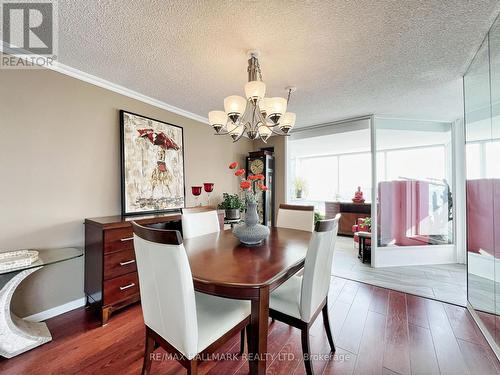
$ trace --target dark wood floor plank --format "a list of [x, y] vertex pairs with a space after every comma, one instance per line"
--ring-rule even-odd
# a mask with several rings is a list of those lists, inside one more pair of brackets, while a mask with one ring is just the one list
[[412, 375], [439, 375], [440, 372], [435, 351], [431, 333], [429, 329], [416, 325], [409, 324], [410, 353], [411, 371]]
[[482, 334], [468, 311], [460, 307], [454, 305], [450, 305], [446, 304], [448, 305], [444, 305], [446, 314], [451, 325], [452, 329], [454, 333], [457, 338], [488, 347], [488, 343]]
[[426, 328], [429, 328], [428, 317], [427, 319], [426, 301], [424, 298], [412, 295], [407, 295], [407, 303], [408, 319], [408, 323], [414, 325]]
[[458, 342], [460, 349], [471, 374], [492, 375], [496, 375], [500, 374], [500, 367], [493, 353], [488, 350], [485, 350], [484, 346], [464, 340], [459, 339]]
[[[310, 330], [311, 337], [310, 339], [311, 349], [311, 353], [314, 359], [313, 362], [313, 369], [315, 374], [322, 374], [326, 366], [329, 361], [331, 356], [330, 349], [323, 322], [322, 316], [319, 315]], [[305, 367], [299, 365], [296, 370], [294, 374], [295, 375], [305, 374]], [[330, 318], [331, 324], [331, 310], [330, 312]]]
[[326, 365], [323, 375], [351, 375], [353, 374], [357, 356], [354, 354], [344, 350], [340, 348], [338, 348], [335, 354], [336, 354], [335, 358]]
[[375, 286], [374, 285], [372, 299], [368, 310], [382, 314], [386, 315], [388, 306], [389, 291], [390, 290]]
[[352, 353], [357, 354], [359, 349], [364, 326], [368, 313], [368, 308], [370, 304], [373, 287], [363, 284], [358, 287], [358, 290], [350, 308], [347, 316], [336, 342], [337, 346]]
[[469, 374], [469, 372], [461, 352], [442, 303], [434, 300], [426, 300], [428, 321], [440, 370], [442, 375], [456, 375]]
[[[350, 281], [333, 279], [330, 297], [330, 317], [338, 350], [332, 359], [328, 361], [329, 347], [320, 315], [311, 328], [311, 353], [321, 358], [312, 362], [316, 374], [374, 374], [393, 375], [404, 374], [408, 369], [397, 364], [405, 363], [408, 350], [412, 374], [436, 374], [436, 359], [442, 374], [500, 374], [499, 364], [491, 349], [478, 339], [473, 322], [465, 309], [444, 304]], [[144, 327], [141, 308], [138, 304], [115, 314], [107, 326], [101, 327], [96, 316], [85, 309], [79, 309], [48, 320], [54, 339], [49, 343], [12, 359], [0, 359], [0, 371], [1, 375], [62, 374], [137, 375], [141, 372], [144, 346]], [[275, 360], [268, 363], [270, 373], [289, 375], [304, 375], [299, 331], [277, 321], [269, 325], [268, 352]], [[207, 361], [200, 364], [199, 375], [249, 374], [248, 363], [244, 357], [233, 360]], [[160, 356], [152, 364], [152, 375], [185, 375], [185, 369], [176, 362]], [[239, 335], [235, 335], [217, 352], [235, 354], [239, 348]], [[354, 348], [359, 354], [349, 352], [339, 344], [339, 340], [346, 346]], [[406, 324], [408, 331], [406, 340], [403, 332]], [[283, 357], [276, 361], [276, 354], [281, 352]], [[425, 316], [428, 320], [429, 329], [425, 328]], [[425, 314], [420, 308], [425, 301]], [[157, 349], [159, 355], [166, 353], [161, 349]], [[407, 312], [402, 308], [406, 299]], [[435, 356], [431, 353], [435, 346]], [[389, 297], [386, 303], [384, 295]]]
[[266, 374], [270, 375], [287, 374], [292, 374], [298, 365], [302, 365], [302, 352], [300, 330], [293, 328], [291, 336], [267, 369]]
[[407, 309], [406, 304], [406, 295], [400, 292], [390, 291], [389, 296], [389, 304], [387, 317], [385, 341], [384, 361], [383, 362], [385, 367], [402, 375], [407, 375], [411, 373], [410, 368], [409, 346], [408, 327]]
[[382, 374], [383, 368], [384, 345], [386, 322], [386, 316], [369, 310], [365, 324], [355, 368], [354, 374], [360, 375], [367, 374]]

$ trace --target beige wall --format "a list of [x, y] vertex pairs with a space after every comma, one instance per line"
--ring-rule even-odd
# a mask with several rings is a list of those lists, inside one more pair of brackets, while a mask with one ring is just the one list
[[277, 215], [278, 209], [279, 204], [286, 203], [285, 196], [286, 188], [285, 184], [286, 166], [286, 137], [273, 136], [265, 143], [260, 140], [254, 142], [256, 150], [261, 148], [268, 147], [274, 147], [275, 165], [276, 173], [275, 178], [276, 200], [275, 215]]
[[[84, 241], [83, 218], [119, 214], [120, 208], [119, 110], [123, 109], [184, 127], [187, 205], [194, 204], [188, 187], [205, 182], [215, 182], [216, 196], [225, 191], [233, 192], [237, 191], [237, 179], [230, 174], [226, 167], [233, 160], [243, 161], [247, 153], [253, 149], [251, 142], [243, 139], [234, 145], [228, 137], [214, 137], [209, 126], [52, 71], [32, 70], [0, 70], [0, 251], [29, 248], [76, 246], [83, 247]], [[30, 276], [20, 287], [13, 300], [14, 310], [23, 317], [83, 297], [83, 258], [46, 267]]]

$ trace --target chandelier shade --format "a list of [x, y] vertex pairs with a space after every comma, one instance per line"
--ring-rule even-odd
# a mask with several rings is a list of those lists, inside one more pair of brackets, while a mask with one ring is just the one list
[[246, 99], [240, 96], [234, 95], [233, 95], [224, 99], [224, 109], [227, 115], [231, 118], [232, 115], [236, 115], [240, 116], [244, 113], [246, 106]]
[[261, 125], [258, 129], [259, 137], [265, 141], [272, 135], [272, 130], [266, 125]]
[[287, 112], [282, 116], [279, 127], [283, 132], [287, 133], [294, 127], [296, 119], [296, 114], [291, 112]]
[[212, 111], [208, 113], [209, 123], [214, 129], [217, 135], [229, 135], [235, 142], [245, 135], [250, 139], [260, 139], [266, 142], [272, 135], [287, 136], [289, 132], [295, 124], [296, 117], [294, 113], [286, 112], [289, 102], [291, 94], [296, 89], [293, 87], [288, 87], [288, 98], [278, 97], [265, 97], [266, 91], [266, 85], [262, 80], [262, 75], [256, 53], [251, 53], [248, 63], [248, 81], [244, 87], [245, 97], [234, 95], [229, 96], [224, 99], [224, 111]]
[[220, 130], [227, 122], [227, 118], [228, 120], [227, 114], [223, 111], [210, 111], [208, 115], [209, 124], [214, 128], [218, 127]]
[[245, 84], [245, 93], [246, 97], [250, 100], [259, 101], [264, 98], [265, 94], [266, 86], [264, 82], [260, 81], [250, 81]]

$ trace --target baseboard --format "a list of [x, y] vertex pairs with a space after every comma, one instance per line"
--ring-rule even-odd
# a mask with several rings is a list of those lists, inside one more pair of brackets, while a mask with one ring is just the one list
[[469, 252], [468, 255], [469, 262], [468, 265], [468, 272], [477, 276], [493, 281], [500, 280], [500, 259], [497, 258], [489, 254], [480, 254]]
[[380, 267], [411, 266], [456, 263], [457, 257], [455, 245], [449, 244], [444, 245], [407, 246], [399, 246], [375, 248], [375, 251], [372, 251], [372, 265], [377, 268]]
[[85, 306], [87, 298], [83, 297], [66, 303], [32, 315], [25, 317], [24, 319], [29, 321], [38, 322], [43, 321], [75, 309], [81, 307]]

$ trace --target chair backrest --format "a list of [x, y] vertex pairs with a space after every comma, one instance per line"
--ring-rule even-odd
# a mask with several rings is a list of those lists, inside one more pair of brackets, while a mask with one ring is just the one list
[[300, 301], [300, 310], [301, 316], [304, 321], [309, 321], [327, 296], [329, 290], [334, 249], [338, 230], [338, 226], [340, 215], [338, 213], [334, 219], [322, 220], [317, 222], [309, 244], [305, 262]]
[[213, 210], [198, 212], [188, 212], [185, 210], [183, 210], [182, 218], [182, 222], [183, 238], [187, 239], [190, 238], [212, 233], [219, 232], [220, 228], [219, 220], [217, 211]]
[[277, 223], [277, 227], [301, 230], [312, 232], [314, 229], [314, 206], [291, 205], [285, 204], [280, 204], [278, 212]]
[[198, 331], [195, 295], [191, 272], [188, 260], [179, 231], [148, 228], [132, 222], [134, 233], [134, 244], [140, 288], [141, 302], [144, 320], [146, 325], [157, 333], [188, 358], [192, 358], [197, 354], [198, 338]]

